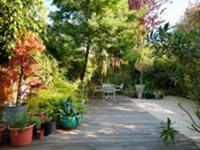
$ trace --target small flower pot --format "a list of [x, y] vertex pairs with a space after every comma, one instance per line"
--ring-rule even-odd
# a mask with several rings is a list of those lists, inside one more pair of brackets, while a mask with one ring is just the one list
[[76, 127], [77, 125], [77, 117], [75, 116], [62, 116], [64, 117], [60, 117], [60, 123], [61, 127], [68, 129], [71, 129]]
[[10, 136], [11, 146], [18, 147], [24, 146], [30, 144], [32, 141], [33, 134], [33, 130], [34, 124], [31, 125], [23, 129], [16, 128], [12, 128], [8, 126], [9, 134]]
[[41, 140], [44, 136], [44, 130], [42, 129], [40, 129], [36, 131], [37, 135], [37, 139]]
[[55, 122], [47, 122], [43, 124], [42, 127], [44, 130], [44, 136], [48, 136], [50, 134], [55, 130], [55, 126], [56, 126]]
[[3, 138], [4, 132], [6, 128], [6, 125], [0, 125], [0, 144], [4, 143], [3, 142]]

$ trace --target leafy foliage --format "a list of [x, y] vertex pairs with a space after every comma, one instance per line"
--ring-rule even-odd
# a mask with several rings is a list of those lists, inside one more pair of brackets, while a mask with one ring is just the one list
[[175, 122], [171, 122], [171, 121], [168, 117], [166, 122], [162, 122], [162, 124], [161, 128], [160, 137], [164, 139], [165, 141], [169, 141], [176, 142], [175, 136], [177, 132], [172, 126], [174, 123]]
[[200, 11], [199, 13], [200, 6], [200, 2], [198, 1], [195, 2], [190, 4], [190, 6], [186, 9], [184, 17], [182, 21], [180, 21], [182, 22], [178, 24], [177, 30], [186, 31], [198, 30], [199, 29], [200, 21]]
[[36, 126], [36, 128], [40, 128], [42, 122], [40, 118], [38, 117], [32, 116], [26, 112], [24, 113], [23, 114], [18, 116], [18, 117], [12, 119], [12, 120], [9, 124], [10, 127], [13, 128], [23, 129], [34, 123]]
[[71, 97], [67, 97], [69, 98], [67, 100], [63, 100], [62, 103], [64, 107], [63, 111], [61, 112], [61, 116], [74, 116], [78, 113], [75, 106], [72, 104]]
[[138, 18], [142, 16], [145, 10], [143, 8], [139, 11], [135, 12], [129, 11], [127, 7], [127, 3], [122, 0], [94, 0], [72, 1], [66, 0], [61, 2], [56, 0], [52, 2], [58, 7], [57, 11], [50, 14], [51, 19], [52, 17], [53, 23], [49, 28], [49, 33], [50, 39], [47, 43], [47, 46], [52, 54], [54, 56], [60, 61], [62, 66], [66, 68], [69, 76], [73, 79], [75, 77], [76, 80], [79, 76], [82, 81], [87, 71], [89, 60], [100, 67], [93, 67], [98, 69], [97, 74], [101, 73], [105, 66], [108, 67], [110, 66], [104, 62], [110, 61], [114, 57], [121, 58], [136, 45], [138, 40], [142, 38], [140, 32], [142, 28], [137, 20]]
[[1, 15], [0, 22], [0, 64], [4, 63], [13, 53], [12, 48], [16, 45], [17, 41], [21, 35], [24, 31], [25, 30], [29, 30], [37, 32], [42, 32], [45, 26], [45, 17], [46, 9], [44, 8], [43, 1], [41, 0], [27, 0], [29, 1], [15, 0], [10, 1], [8, 0], [1, 0], [0, 3], [1, 10], [0, 11], [0, 17]]
[[180, 93], [193, 99], [199, 100], [199, 96], [196, 96], [200, 93], [194, 89], [198, 89], [198, 84], [194, 84], [194, 82], [199, 82], [198, 78], [199, 74], [200, 52], [200, 46], [198, 41], [200, 33], [199, 30], [189, 31], [182, 31], [176, 30], [178, 31], [170, 32], [169, 29], [170, 29], [169, 24], [166, 24], [163, 28], [161, 27], [156, 31], [152, 34], [150, 35], [151, 39], [152, 40], [150, 40], [153, 45], [154, 55], [158, 57], [156, 58], [161, 58], [169, 61], [173, 66], [169, 67], [171, 68], [166, 68], [166, 76], [168, 73], [168, 78], [172, 84], [177, 90], [175, 91], [181, 91], [178, 93]]
[[[45, 48], [40, 38], [34, 34], [30, 32], [24, 35], [18, 39], [18, 41], [17, 45], [13, 48], [14, 54], [4, 67], [3, 70], [4, 70], [4, 74], [0, 76], [1, 85], [2, 87], [6, 87], [13, 86], [11, 85], [17, 83], [17, 92], [16, 97], [17, 95], [16, 103], [17, 105], [21, 102], [22, 98], [27, 91], [37, 87], [42, 84], [41, 83], [39, 79], [32, 78], [34, 79], [29, 78], [29, 79], [28, 83], [25, 83], [25, 78], [29, 77], [35, 73], [39, 68], [39, 64], [37, 62], [32, 56], [35, 51], [43, 51]], [[8, 75], [7, 79], [6, 81], [4, 77]], [[12, 102], [13, 103], [15, 103], [15, 97]], [[22, 87], [26, 85], [26, 88]]]
[[166, 3], [170, 1], [168, 0], [128, 0], [129, 8], [132, 10], [137, 10], [141, 8], [146, 6], [147, 7], [147, 11], [146, 11], [145, 15], [140, 18], [140, 23], [144, 25], [146, 30], [152, 30], [159, 26], [160, 25], [165, 21], [160, 18], [160, 17], [163, 12], [164, 12], [166, 8], [161, 7]]

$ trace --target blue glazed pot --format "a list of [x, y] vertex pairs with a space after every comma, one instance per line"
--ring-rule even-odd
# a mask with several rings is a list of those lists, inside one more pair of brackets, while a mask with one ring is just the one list
[[77, 114], [76, 117], [77, 121], [77, 125], [79, 125], [83, 118], [83, 115], [81, 114]]
[[63, 116], [65, 117], [60, 117], [60, 125], [64, 128], [68, 129], [75, 128], [77, 125], [77, 121], [76, 116]]

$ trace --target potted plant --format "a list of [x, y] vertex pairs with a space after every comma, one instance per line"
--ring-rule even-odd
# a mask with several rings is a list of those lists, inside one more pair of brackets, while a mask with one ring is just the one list
[[44, 136], [48, 136], [49, 134], [53, 133], [53, 132], [55, 129], [56, 124], [54, 120], [53, 121], [52, 117], [49, 116], [47, 117], [43, 120], [42, 128], [43, 126], [44, 132]]
[[141, 99], [143, 94], [144, 88], [145, 90], [145, 85], [143, 81], [143, 76], [144, 72], [145, 72], [151, 67], [148, 67], [152, 64], [152, 60], [146, 56], [150, 55], [148, 53], [147, 55], [148, 49], [147, 47], [147, 49], [145, 48], [143, 49], [141, 49], [141, 53], [139, 58], [137, 60], [135, 64], [136, 71], [137, 69], [140, 73], [140, 75], [139, 84], [135, 84], [136, 91], [137, 93], [137, 97]]
[[36, 131], [37, 137], [37, 139], [41, 140], [44, 136], [44, 129], [41, 128]]
[[5, 129], [6, 129], [6, 125], [5, 124], [1, 124], [0, 122], [0, 144], [4, 143], [3, 142], [3, 137]]
[[72, 104], [71, 98], [70, 96], [67, 100], [63, 100], [62, 102], [64, 109], [63, 108], [60, 114], [60, 120], [59, 120], [61, 127], [68, 129], [75, 128], [80, 122], [82, 118], [82, 116], [80, 112], [75, 109], [77, 108], [73, 105]]
[[3, 142], [3, 138], [4, 132], [6, 128], [6, 126], [3, 122], [2, 118], [2, 114], [0, 112], [0, 144], [4, 143]]
[[[13, 52], [14, 54], [8, 62], [1, 68], [0, 73], [1, 71], [0, 79], [1, 87], [0, 89], [4, 89], [5, 90], [4, 94], [5, 94], [4, 98], [7, 100], [4, 102], [3, 109], [3, 113], [11, 113], [16, 116], [26, 111], [26, 106], [24, 102], [30, 94], [33, 94], [32, 89], [40, 86], [42, 82], [31, 77], [40, 67], [36, 60], [33, 58], [33, 54], [38, 50], [43, 51], [44, 47], [41, 40], [34, 34], [30, 32], [18, 38], [18, 40], [17, 45], [13, 48]], [[12, 89], [6, 95], [6, 90], [7, 92], [9, 88]], [[8, 120], [5, 115], [3, 114], [4, 120]]]
[[157, 99], [162, 99], [163, 97], [163, 92], [161, 90], [158, 90], [154, 91], [154, 97]]
[[60, 101], [52, 99], [49, 100], [44, 102], [43, 101], [40, 105], [39, 103], [40, 108], [44, 110], [45, 112], [45, 118], [43, 118], [43, 122], [42, 126], [44, 130], [44, 135], [47, 136], [52, 133], [55, 129], [56, 125], [57, 120], [58, 122], [59, 113], [62, 108]]
[[41, 124], [41, 119], [38, 117], [32, 116], [26, 112], [22, 114], [22, 115], [15, 118], [11, 121], [8, 127], [10, 137], [11, 145], [17, 147], [23, 146], [28, 144], [32, 142], [33, 132], [33, 127], [36, 125], [37, 128], [40, 128]]
[[135, 84], [136, 91], [137, 93], [137, 97], [141, 99], [142, 97], [145, 86], [145, 84], [143, 82], [143, 74], [145, 69], [145, 65], [141, 62], [143, 61], [139, 59], [136, 61], [135, 67], [139, 72], [140, 70], [140, 77], [139, 84]]

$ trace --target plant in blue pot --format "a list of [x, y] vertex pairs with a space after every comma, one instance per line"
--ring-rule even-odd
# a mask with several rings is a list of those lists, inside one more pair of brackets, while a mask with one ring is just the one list
[[80, 113], [81, 112], [78, 112], [76, 108], [72, 103], [71, 97], [70, 97], [66, 100], [64, 100], [62, 101], [63, 107], [62, 111], [60, 113], [60, 119], [59, 119], [61, 127], [68, 129], [71, 129], [76, 127], [80, 122], [82, 117]]

